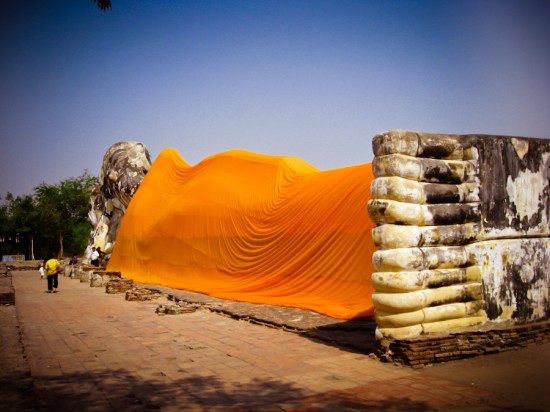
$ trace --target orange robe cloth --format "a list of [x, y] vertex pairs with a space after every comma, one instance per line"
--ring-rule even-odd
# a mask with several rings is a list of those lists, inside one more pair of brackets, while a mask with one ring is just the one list
[[371, 284], [373, 244], [370, 232], [374, 225], [368, 216], [367, 206], [373, 174], [370, 163], [322, 172], [299, 158], [256, 154], [240, 150], [230, 151], [211, 156], [191, 168], [174, 149], [164, 149], [154, 162], [131, 201], [121, 224], [108, 268], [136, 281], [203, 293], [219, 298], [307, 309], [339, 319], [349, 319], [372, 316], [374, 309], [371, 298], [373, 290]]

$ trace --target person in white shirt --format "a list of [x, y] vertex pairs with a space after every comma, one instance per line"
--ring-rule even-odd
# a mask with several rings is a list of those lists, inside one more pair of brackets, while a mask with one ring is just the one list
[[91, 264], [97, 267], [99, 266], [99, 253], [96, 249], [96, 247], [94, 247], [92, 248], [91, 259]]

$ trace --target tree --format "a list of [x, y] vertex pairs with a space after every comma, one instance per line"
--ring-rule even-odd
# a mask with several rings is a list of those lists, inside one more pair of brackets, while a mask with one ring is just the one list
[[66, 252], [79, 254], [85, 250], [91, 228], [87, 218], [89, 198], [93, 189], [98, 183], [97, 177], [91, 176], [87, 170], [79, 177], [66, 179], [55, 185], [43, 183], [34, 188], [34, 195], [13, 196], [9, 191], [4, 200], [0, 202], [0, 235], [9, 235], [9, 239], [25, 239], [23, 243], [4, 242], [0, 244], [0, 248], [3, 254], [22, 254], [28, 251], [28, 240], [32, 237], [34, 245], [34, 255], [43, 259], [50, 253], [61, 257]]
[[[6, 203], [2, 202], [2, 198], [0, 196], [0, 226], [0, 230], [3, 234], [7, 229], [10, 224], [10, 219], [8, 207]], [[7, 196], [13, 196], [8, 191]]]
[[87, 219], [88, 203], [92, 190], [98, 182], [97, 178], [90, 175], [86, 170], [80, 177], [66, 179], [55, 185], [50, 185], [43, 183], [35, 188], [35, 196], [37, 200], [37, 215], [40, 222], [40, 227], [47, 228], [48, 233], [43, 235], [44, 240], [58, 245], [57, 255], [62, 256], [67, 248], [72, 253], [79, 253], [85, 249], [90, 229], [89, 223]]
[[106, 11], [107, 9], [111, 9], [112, 5], [110, 0], [92, 0], [93, 2], [97, 4], [98, 8], [103, 11]]
[[4, 201], [0, 207], [0, 234], [7, 236], [1, 247], [2, 254], [31, 254], [30, 247], [30, 241], [34, 227], [34, 213], [35, 203], [32, 196], [26, 195], [14, 197], [11, 193], [8, 192]]
[[66, 240], [66, 244], [69, 249], [71, 254], [82, 251], [86, 248], [90, 231], [90, 224], [87, 217], [89, 208], [89, 200], [93, 189], [98, 183], [97, 177], [91, 175], [86, 170], [80, 177], [73, 179], [66, 179], [59, 184], [60, 200], [59, 206], [62, 219], [69, 224], [62, 233]]

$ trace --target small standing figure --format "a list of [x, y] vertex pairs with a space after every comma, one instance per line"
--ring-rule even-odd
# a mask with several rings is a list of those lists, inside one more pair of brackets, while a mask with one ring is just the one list
[[44, 279], [45, 276], [44, 265], [45, 264], [41, 263], [39, 268], [38, 270], [40, 274], [40, 278], [43, 279]]
[[100, 255], [97, 249], [100, 249], [95, 247], [92, 247], [92, 251], [90, 259], [91, 259], [91, 264], [97, 267], [99, 266], [99, 259]]
[[97, 253], [98, 251], [99, 257], [99, 261], [100, 265], [102, 264], [105, 254], [101, 249], [99, 246], [96, 249]]
[[61, 265], [59, 261], [52, 256], [54, 255], [49, 255], [44, 267], [47, 275], [48, 293], [53, 293], [57, 292], [58, 284], [58, 269]]

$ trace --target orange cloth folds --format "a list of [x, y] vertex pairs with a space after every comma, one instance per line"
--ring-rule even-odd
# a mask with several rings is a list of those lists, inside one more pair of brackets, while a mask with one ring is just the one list
[[262, 155], [238, 150], [217, 154], [192, 167], [185, 162], [174, 149], [165, 149], [156, 159], [129, 205], [118, 233], [115, 248], [108, 266], [109, 270], [121, 271], [122, 275], [137, 281], [204, 293], [220, 298], [309, 309], [335, 318], [348, 319], [372, 316], [374, 309], [371, 299], [372, 289], [370, 280], [374, 247], [371, 236], [372, 223], [369, 218], [367, 208], [373, 176], [370, 163], [322, 172], [298, 158]]

